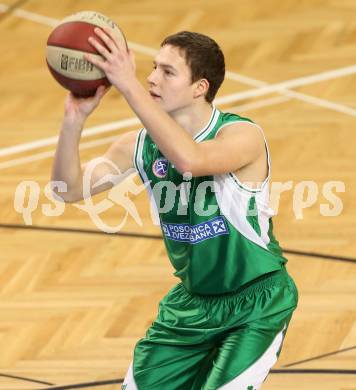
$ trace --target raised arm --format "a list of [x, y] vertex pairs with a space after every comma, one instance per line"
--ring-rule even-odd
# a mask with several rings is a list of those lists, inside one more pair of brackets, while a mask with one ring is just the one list
[[[100, 86], [97, 91], [94, 97], [83, 99], [77, 98], [70, 94], [66, 97], [64, 117], [60, 132], [52, 170], [52, 181], [62, 181], [66, 183], [67, 187], [67, 192], [56, 193], [66, 202], [75, 202], [83, 199], [83, 173], [90, 162], [82, 165], [80, 160], [79, 147], [81, 134], [85, 121], [98, 105], [106, 90]], [[91, 176], [90, 185], [90, 196], [106, 190], [117, 184], [127, 176], [127, 172], [133, 167], [133, 158], [134, 148], [137, 131], [133, 131], [119, 136], [117, 139], [108, 149], [101, 160], [96, 163]], [[100, 181], [101, 185], [94, 185]]]

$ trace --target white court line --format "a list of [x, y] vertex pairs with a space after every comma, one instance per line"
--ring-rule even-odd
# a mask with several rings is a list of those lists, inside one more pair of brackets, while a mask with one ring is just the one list
[[329, 101], [312, 96], [308, 95], [298, 92], [287, 90], [283, 93], [283, 94], [289, 97], [304, 101], [304, 102], [308, 103], [325, 108], [352, 116], [356, 117], [356, 109], [355, 109], [351, 107]]
[[225, 74], [225, 78], [233, 81], [237, 81], [237, 82], [251, 86], [260, 87], [268, 85], [268, 83], [263, 81], [253, 79], [249, 77], [229, 71], [226, 71]]
[[152, 48], [136, 43], [132, 42], [133, 41], [128, 41], [128, 43], [129, 47], [135, 51], [140, 52], [138, 53], [149, 55], [147, 56], [155, 57], [159, 50]]
[[260, 100], [255, 102], [249, 103], [243, 105], [230, 107], [227, 110], [230, 112], [244, 112], [255, 109], [267, 106], [269, 106], [285, 102], [290, 100], [292, 98], [290, 98], [286, 96], [276, 96], [278, 97], [267, 98], [269, 99]]
[[59, 20], [30, 12], [22, 9], [15, 9], [12, 13], [12, 15], [35, 22], [47, 25], [54, 27], [58, 24]]
[[[294, 98], [314, 105], [326, 108], [353, 116], [356, 116], [356, 110], [351, 107], [329, 101], [309, 95], [289, 90], [284, 87], [278, 92], [291, 98]], [[250, 78], [242, 75], [237, 74], [227, 71], [226, 73], [230, 79], [246, 84], [257, 87], [267, 87], [268, 83]], [[299, 80], [299, 82], [306, 81], [307, 77], [311, 77], [309, 76], [297, 79], [294, 80]], [[323, 73], [331, 73], [336, 71], [332, 71]], [[227, 95], [223, 98], [226, 99]], [[235, 99], [232, 101], [236, 101]]]
[[[0, 163], [0, 170], [3, 169], [9, 168], [23, 164], [41, 160], [52, 157], [56, 151], [46, 151], [48, 152], [37, 153], [29, 156], [10, 160]], [[266, 106], [269, 106], [281, 103], [289, 100], [289, 97], [280, 96], [266, 99], [256, 102], [252, 103], [228, 108], [231, 112], [241, 111], [246, 112], [246, 111]], [[115, 141], [118, 135], [114, 135], [116, 136], [111, 136], [102, 138], [98, 140], [80, 143], [79, 149], [81, 150], [106, 144]]]
[[[25, 157], [6, 161], [0, 164], [0, 170], [20, 165], [27, 163], [49, 158], [54, 156], [55, 150], [45, 152], [33, 154], [30, 156]], [[79, 149], [82, 150], [106, 144], [115, 141], [119, 135], [114, 136], [106, 137], [101, 139], [82, 143], [79, 145]]]
[[[304, 94], [286, 90], [287, 87], [296, 87], [343, 76], [350, 74], [356, 73], [356, 66], [351, 66], [318, 74], [290, 80], [275, 84], [270, 84], [228, 71], [226, 73], [226, 78], [257, 87], [257, 89], [250, 90], [237, 93], [218, 98], [213, 102], [216, 104], [224, 104], [248, 98], [260, 96], [274, 92], [278, 92], [284, 95], [291, 97], [319, 106], [330, 109], [350, 115], [356, 116], [356, 110], [350, 107]], [[44, 139], [0, 149], [0, 156], [3, 156], [54, 144], [57, 142], [58, 137], [51, 137]], [[52, 26], [56, 25], [60, 21], [57, 19], [50, 18], [20, 9], [13, 11], [13, 15], [36, 22]], [[91, 135], [98, 133], [95, 131], [102, 132], [113, 130], [112, 126], [119, 125], [121, 121], [118, 121], [91, 128]], [[158, 51], [155, 49], [131, 42], [128, 43], [138, 51], [144, 54], [153, 55]], [[9, 8], [7, 5], [0, 3], [0, 9], [5, 10]], [[103, 125], [107, 130], [101, 130]], [[86, 131], [82, 134], [85, 136]]]
[[[83, 138], [94, 135], [124, 128], [134, 125], [137, 125], [141, 123], [139, 119], [135, 117], [116, 121], [101, 125], [91, 127], [83, 130], [81, 138]], [[58, 140], [58, 136], [54, 136], [52, 137], [46, 138], [31, 142], [21, 144], [13, 146], [0, 149], [0, 157], [8, 155], [14, 154], [39, 148], [56, 144]]]
[[236, 93], [228, 95], [220, 99], [219, 103], [222, 104], [230, 103], [234, 101], [241, 100], [249, 98], [261, 96], [275, 92], [279, 92], [284, 93], [285, 89], [298, 87], [312, 84], [313, 83], [324, 81], [346, 76], [351, 75], [356, 73], [356, 64], [351, 66], [342, 68], [334, 70], [328, 71], [313, 75], [298, 78], [289, 80], [275, 84], [266, 85], [259, 88], [241, 92]]

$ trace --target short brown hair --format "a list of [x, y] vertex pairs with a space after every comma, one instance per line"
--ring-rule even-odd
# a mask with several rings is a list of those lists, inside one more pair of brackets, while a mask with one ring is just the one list
[[212, 102], [216, 94], [224, 79], [225, 73], [225, 63], [224, 56], [221, 49], [215, 41], [209, 37], [199, 33], [186, 31], [182, 31], [169, 36], [161, 43], [161, 48], [165, 45], [171, 45], [184, 50], [185, 58], [188, 66], [190, 67], [192, 76], [192, 83], [202, 78], [208, 79], [209, 84], [209, 88], [205, 98], [208, 102]]

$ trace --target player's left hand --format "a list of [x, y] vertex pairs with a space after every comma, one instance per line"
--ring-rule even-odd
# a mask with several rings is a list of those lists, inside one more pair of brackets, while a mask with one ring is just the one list
[[89, 54], [84, 54], [84, 58], [103, 71], [111, 84], [123, 93], [130, 89], [131, 83], [135, 81], [136, 77], [135, 73], [136, 69], [133, 52], [127, 48], [125, 44], [116, 37], [110, 28], [100, 28], [96, 27], [94, 31], [95, 33], [105, 45], [100, 42], [94, 37], [90, 37], [88, 40], [91, 45], [100, 53], [103, 58], [99, 58]]

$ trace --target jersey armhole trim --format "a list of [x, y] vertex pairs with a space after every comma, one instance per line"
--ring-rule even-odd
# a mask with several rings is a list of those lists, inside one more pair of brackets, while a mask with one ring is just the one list
[[234, 123], [248, 123], [252, 125], [253, 125], [259, 129], [263, 137], [265, 145], [265, 147], [267, 155], [267, 163], [268, 169], [267, 176], [264, 180], [259, 188], [251, 188], [247, 186], [240, 182], [240, 181], [237, 177], [233, 172], [229, 172], [228, 174], [240, 188], [252, 193], [257, 193], [262, 192], [269, 180], [271, 175], [271, 166], [270, 155], [266, 139], [263, 131], [261, 127], [255, 123], [247, 120], [235, 120], [237, 121], [232, 121], [224, 124], [219, 128], [215, 134], [215, 138], [221, 129]]
[[193, 138], [194, 142], [200, 142], [204, 140], [213, 130], [217, 122], [220, 115], [220, 111], [213, 105], [213, 109], [208, 125], [203, 129], [198, 132]]
[[144, 177], [142, 174], [144, 168], [143, 166], [143, 162], [142, 155], [144, 142], [146, 133], [144, 128], [142, 128], [138, 133], [135, 144], [134, 153], [134, 158], [133, 160], [134, 166], [140, 177], [143, 183], [146, 181], [144, 181]]

